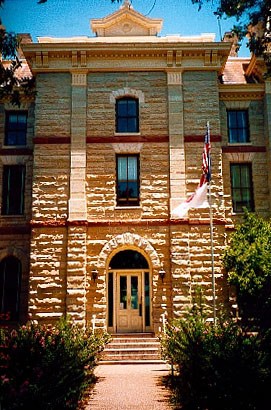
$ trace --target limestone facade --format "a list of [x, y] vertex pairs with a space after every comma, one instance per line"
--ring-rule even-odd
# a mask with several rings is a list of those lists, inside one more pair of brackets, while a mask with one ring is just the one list
[[[172, 318], [183, 314], [193, 302], [198, 288], [213, 311], [212, 260], [213, 253], [216, 299], [216, 307], [230, 308], [230, 293], [221, 262], [221, 256], [229, 236], [242, 214], [233, 210], [231, 164], [250, 164], [252, 172], [254, 210], [262, 216], [270, 217], [270, 190], [271, 86], [259, 76], [258, 62], [230, 57], [231, 43], [215, 42], [209, 35], [190, 38], [156, 36], [162, 22], [141, 16], [125, 2], [121, 9], [109, 17], [93, 21], [92, 28], [98, 36], [94, 38], [61, 39], [45, 38], [23, 45], [24, 56], [36, 79], [36, 96], [34, 101], [25, 101], [19, 109], [3, 101], [0, 108], [0, 183], [2, 187], [1, 206], [3, 211], [3, 165], [26, 165], [24, 189], [24, 213], [19, 215], [0, 214], [0, 262], [11, 256], [21, 263], [17, 318], [21, 323], [29, 319], [52, 323], [65, 313], [81, 324], [105, 328], [112, 332], [131, 331], [158, 331], [162, 324], [163, 317]], [[211, 195], [213, 216], [213, 249], [211, 245], [209, 208], [191, 209], [183, 219], [175, 217], [171, 211], [196, 190], [201, 174], [201, 157], [207, 120], [210, 124], [212, 165]], [[117, 203], [117, 160], [118, 156], [139, 158], [139, 204], [122, 206]], [[27, 111], [27, 140], [25, 146], [8, 146], [5, 142], [6, 112], [18, 110]], [[131, 98], [138, 102], [139, 131], [119, 132], [116, 128], [116, 102], [122, 98]], [[248, 112], [250, 140], [246, 143], [228, 143], [228, 110]], [[246, 81], [245, 71], [248, 66], [251, 79], [257, 72], [257, 81]], [[243, 71], [243, 78], [233, 78], [240, 66]]]

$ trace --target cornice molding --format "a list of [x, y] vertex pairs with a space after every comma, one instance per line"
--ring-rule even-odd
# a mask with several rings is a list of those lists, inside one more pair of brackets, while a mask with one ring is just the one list
[[245, 100], [262, 100], [264, 96], [265, 90], [265, 84], [233, 84], [229, 85], [224, 84], [219, 86], [219, 90], [220, 100], [224, 101], [231, 100], [240, 100], [238, 101]]

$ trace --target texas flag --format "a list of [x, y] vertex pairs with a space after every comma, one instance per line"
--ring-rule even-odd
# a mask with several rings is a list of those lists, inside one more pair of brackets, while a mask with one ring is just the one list
[[196, 190], [187, 200], [175, 208], [172, 212], [172, 214], [177, 216], [181, 218], [187, 213], [189, 209], [194, 208], [205, 208], [210, 206], [207, 199], [207, 193], [208, 183], [211, 178], [211, 173], [210, 150], [210, 137], [209, 124], [207, 124], [207, 130], [205, 135], [204, 146], [202, 154], [202, 175], [200, 181]]

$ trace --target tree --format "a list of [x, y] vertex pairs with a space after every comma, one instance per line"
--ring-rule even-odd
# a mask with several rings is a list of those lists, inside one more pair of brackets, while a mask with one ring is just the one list
[[229, 284], [236, 286], [237, 294], [237, 300], [244, 322], [248, 323], [248, 320], [252, 320], [261, 327], [270, 327], [271, 323], [271, 222], [253, 214], [245, 212], [243, 223], [239, 225], [232, 236], [223, 256], [223, 263], [228, 273], [228, 280]]
[[[251, 52], [257, 57], [262, 56], [266, 62], [267, 70], [267, 74], [271, 76], [271, 7], [270, 0], [216, 0], [217, 6], [215, 14], [219, 18], [224, 18], [235, 17], [238, 24], [233, 27], [232, 31], [237, 34], [240, 41], [246, 36], [248, 39], [248, 46]], [[200, 10], [204, 4], [211, 1], [214, 2], [214, 0], [191, 0], [193, 4], [198, 4]]]
[[[17, 54], [20, 42], [20, 38], [16, 34], [7, 32], [2, 24], [0, 19], [0, 99], [7, 97], [12, 104], [16, 105], [20, 105], [20, 94], [23, 93], [28, 95], [34, 93], [34, 78], [23, 77], [18, 74], [21, 66], [21, 62], [18, 57]], [[5, 0], [0, 0], [0, 7], [2, 7]]]

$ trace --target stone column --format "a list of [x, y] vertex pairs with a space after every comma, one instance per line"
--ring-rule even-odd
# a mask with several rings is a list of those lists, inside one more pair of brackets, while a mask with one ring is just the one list
[[167, 71], [168, 95], [168, 108], [169, 130], [170, 169], [170, 213], [185, 197], [185, 168], [184, 145], [184, 135], [183, 112], [183, 102], [182, 79], [182, 73], [179, 71], [177, 72]]
[[69, 223], [67, 245], [67, 284], [66, 311], [76, 322], [84, 327], [86, 323], [86, 256], [87, 248], [86, 244], [87, 238], [87, 228], [86, 224], [87, 216], [86, 191], [85, 187], [86, 175], [86, 126], [87, 104], [87, 75], [86, 71], [74, 71], [72, 74], [72, 101], [71, 124], [70, 173], [70, 186], [69, 209], [68, 219]]
[[[172, 69], [167, 72], [168, 94], [169, 139], [170, 161], [170, 215], [173, 209], [185, 200], [186, 194], [185, 161], [184, 132], [184, 108], [183, 95], [182, 74], [181, 70]], [[187, 225], [172, 225], [170, 228], [170, 250], [172, 297], [172, 308], [174, 317], [180, 312], [185, 311], [191, 300], [191, 280], [189, 254], [189, 229]]]
[[87, 78], [87, 73], [83, 72], [72, 72], [72, 101], [71, 124], [71, 145], [70, 182], [69, 216], [68, 217], [69, 221], [87, 220], [86, 192], [85, 188], [86, 170], [86, 122], [87, 98], [86, 94]]

